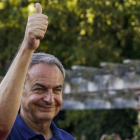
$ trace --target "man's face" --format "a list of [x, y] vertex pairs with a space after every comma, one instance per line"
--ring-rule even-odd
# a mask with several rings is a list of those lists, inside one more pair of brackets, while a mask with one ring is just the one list
[[62, 95], [62, 91], [63, 77], [61, 72], [59, 68], [55, 65], [48, 65], [40, 63], [40, 64], [33, 65], [29, 70], [28, 73], [28, 77], [25, 84], [25, 88], [23, 89], [23, 93], [21, 103], [21, 110], [25, 116], [34, 121], [52, 120], [58, 113], [60, 110], [63, 102]]

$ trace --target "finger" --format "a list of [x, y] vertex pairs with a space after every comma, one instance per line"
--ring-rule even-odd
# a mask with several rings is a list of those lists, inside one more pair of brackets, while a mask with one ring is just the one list
[[34, 32], [36, 29], [41, 30], [45, 32], [46, 32], [48, 26], [43, 24], [39, 24], [33, 25], [35, 24], [29, 24], [27, 28], [29, 34], [34, 34]]
[[28, 20], [28, 25], [32, 24], [33, 25], [37, 24], [35, 25], [40, 24], [48, 25], [48, 21], [44, 19], [40, 18], [38, 22], [38, 19], [35, 19], [31, 18], [29, 19]]
[[37, 32], [36, 37], [36, 39], [43, 39], [45, 34], [45, 31], [38, 29], [34, 30]]
[[45, 31], [38, 29], [34, 29], [34, 32], [30, 31], [32, 30], [30, 28], [29, 35], [30, 33], [30, 38], [33, 39], [43, 39], [45, 34]]
[[43, 14], [38, 14], [37, 13], [36, 18], [42, 18], [46, 20], [48, 19], [48, 16], [47, 16]]
[[42, 14], [31, 14], [33, 15], [29, 15], [28, 20], [37, 18], [38, 19], [43, 19], [47, 20], [48, 18], [46, 15]]
[[41, 7], [40, 3], [36, 3], [35, 14], [42, 14], [42, 5]]
[[38, 29], [43, 31], [46, 32], [47, 28], [47, 26], [42, 24], [41, 26], [36, 26], [35, 29]]

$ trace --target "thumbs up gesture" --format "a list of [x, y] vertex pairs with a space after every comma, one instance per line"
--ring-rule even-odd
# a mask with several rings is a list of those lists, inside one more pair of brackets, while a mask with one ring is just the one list
[[24, 47], [29, 50], [33, 50], [33, 51], [37, 49], [40, 43], [40, 39], [44, 39], [43, 38], [47, 29], [48, 23], [47, 19], [49, 18], [46, 15], [42, 14], [42, 8], [40, 4], [38, 3], [36, 3], [36, 5], [35, 14], [30, 15], [28, 18], [25, 34], [24, 39], [22, 45], [22, 47]]

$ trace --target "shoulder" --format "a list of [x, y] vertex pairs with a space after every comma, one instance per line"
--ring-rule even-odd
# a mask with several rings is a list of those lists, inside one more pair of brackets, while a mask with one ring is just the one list
[[74, 137], [64, 130], [61, 129], [57, 127], [53, 121], [52, 121], [51, 125], [51, 129], [53, 133], [53, 134], [57, 136], [63, 140], [74, 140]]
[[60, 129], [58, 130], [60, 131], [62, 136], [63, 136], [64, 139], [71, 140], [75, 140], [74, 137], [64, 130]]

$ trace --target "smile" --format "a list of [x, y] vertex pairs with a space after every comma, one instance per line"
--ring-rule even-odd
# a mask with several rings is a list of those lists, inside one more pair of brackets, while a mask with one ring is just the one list
[[43, 107], [45, 106], [40, 106], [38, 105], [40, 110], [43, 111], [47, 111], [48, 112], [53, 110], [54, 108], [54, 106], [47, 106]]

